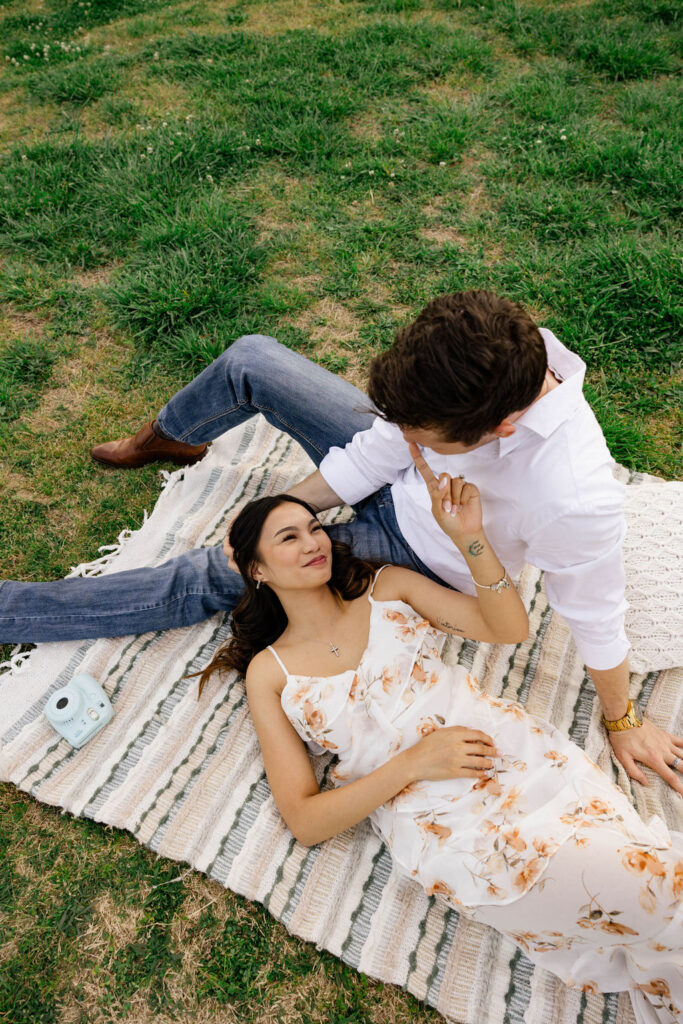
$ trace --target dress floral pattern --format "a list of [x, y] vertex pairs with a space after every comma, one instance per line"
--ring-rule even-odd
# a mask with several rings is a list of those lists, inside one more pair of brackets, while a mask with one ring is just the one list
[[[329, 678], [288, 675], [280, 700], [287, 717], [313, 752], [332, 751], [339, 759], [331, 772], [335, 785], [343, 785], [366, 775], [437, 728], [458, 725], [482, 730], [491, 736], [503, 755], [486, 777], [414, 782], [370, 815], [372, 826], [389, 848], [398, 867], [422, 884], [428, 894], [443, 897], [454, 907], [504, 930], [533, 958], [561, 975], [570, 984], [589, 989], [602, 983], [576, 967], [576, 951], [582, 942], [609, 952], [612, 939], [636, 942], [643, 929], [628, 922], [626, 908], [579, 884], [571, 914], [573, 932], [542, 927], [540, 904], [533, 913], [533, 928], [514, 926], [525, 917], [521, 904], [537, 902], [547, 880], [552, 891], [556, 872], [548, 865], [565, 863], [562, 891], [566, 891], [566, 870], [583, 875], [569, 860], [591, 862], [593, 837], [610, 834], [610, 858], [620, 865], [622, 899], [638, 905], [640, 917], [657, 918], [667, 934], [659, 943], [669, 952], [677, 945], [679, 979], [683, 955], [672, 922], [680, 920], [683, 885], [683, 845], [675, 852], [665, 824], [655, 817], [645, 825], [624, 795], [582, 751], [549, 723], [534, 718], [520, 705], [486, 695], [464, 669], [447, 667], [440, 658], [445, 636], [401, 601], [376, 601], [370, 593], [371, 611], [368, 645], [357, 668]], [[640, 996], [635, 1002], [662, 1003], [664, 1014], [642, 1020], [680, 1021], [683, 992], [673, 997], [670, 977], [650, 976], [649, 960], [645, 975], [622, 984]]]

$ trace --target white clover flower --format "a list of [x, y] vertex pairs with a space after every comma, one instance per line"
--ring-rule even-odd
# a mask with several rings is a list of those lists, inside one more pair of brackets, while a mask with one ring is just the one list
[[374, 170], [369, 170], [368, 173], [370, 176], [374, 176]]
[[149, 145], [146, 148], [148, 153], [152, 153], [153, 151], [153, 146]]
[[158, 61], [160, 59], [158, 50], [157, 52], [156, 50], [153, 55], [153, 59], [156, 61]]
[[567, 137], [564, 133], [560, 136], [560, 140], [563, 141], [567, 141]]
[[446, 165], [446, 161], [440, 161], [439, 164], [440, 167], [445, 167]]
[[213, 175], [207, 174], [206, 176], [206, 180], [209, 182], [213, 184], [214, 180], [212, 176]]
[[167, 123], [168, 122], [164, 121], [162, 123], [162, 128], [163, 128], [167, 127]]
[[395, 173], [393, 172], [394, 171], [390, 172], [390, 178], [394, 178], [395, 177]]
[[21, 158], [23, 162], [27, 160], [27, 154], [22, 154]]

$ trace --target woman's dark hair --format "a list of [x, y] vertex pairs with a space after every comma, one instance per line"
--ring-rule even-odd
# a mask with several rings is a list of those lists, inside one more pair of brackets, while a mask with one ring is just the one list
[[[232, 524], [229, 537], [234, 559], [244, 580], [245, 592], [234, 610], [232, 618], [232, 638], [217, 651], [212, 660], [202, 671], [193, 674], [200, 676], [199, 697], [206, 682], [214, 671], [235, 669], [243, 675], [254, 656], [276, 640], [286, 628], [288, 620], [280, 601], [268, 585], [257, 587], [252, 575], [253, 566], [259, 559], [258, 546], [265, 520], [274, 509], [287, 502], [302, 506], [315, 518], [316, 512], [308, 503], [292, 496], [279, 494], [254, 500], [243, 508]], [[341, 600], [351, 600], [362, 595], [371, 583], [376, 567], [353, 556], [347, 544], [332, 541], [332, 569], [328, 587]]]
[[517, 304], [483, 289], [444, 295], [431, 301], [411, 324], [399, 331], [391, 348], [374, 359], [370, 368], [368, 394], [383, 418], [400, 426], [437, 430], [446, 441], [475, 444], [492, 431], [511, 413], [523, 410], [537, 398], [542, 388], [547, 368], [547, 357], [543, 338], [530, 316]]

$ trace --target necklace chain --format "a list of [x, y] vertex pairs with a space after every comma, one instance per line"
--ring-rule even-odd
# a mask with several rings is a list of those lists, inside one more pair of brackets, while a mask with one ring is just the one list
[[[294, 639], [298, 638], [310, 642], [326, 645], [334, 656], [338, 658], [340, 657], [340, 648], [336, 645], [332, 639], [326, 641], [311, 637], [306, 637], [299, 634], [291, 634], [289, 639]], [[335, 626], [340, 616], [338, 615], [335, 624]]]

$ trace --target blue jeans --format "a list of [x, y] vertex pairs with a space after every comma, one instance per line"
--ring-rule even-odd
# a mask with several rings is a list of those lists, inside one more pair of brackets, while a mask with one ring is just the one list
[[[331, 446], [344, 446], [357, 431], [369, 428], [374, 414], [367, 396], [350, 384], [266, 336], [243, 336], [167, 403], [156, 419], [167, 436], [193, 445], [209, 441], [260, 412], [269, 422], [298, 441], [317, 465]], [[0, 582], [0, 642], [36, 642], [118, 636], [185, 626], [201, 621], [219, 611], [231, 612], [242, 593], [241, 577], [232, 571], [220, 546], [192, 550], [157, 567], [140, 568], [100, 577], [72, 578], [42, 583]], [[359, 557], [409, 566], [435, 580], [434, 576], [403, 540], [396, 519], [389, 486], [354, 506], [355, 521], [331, 527], [332, 537], [347, 542]]]

